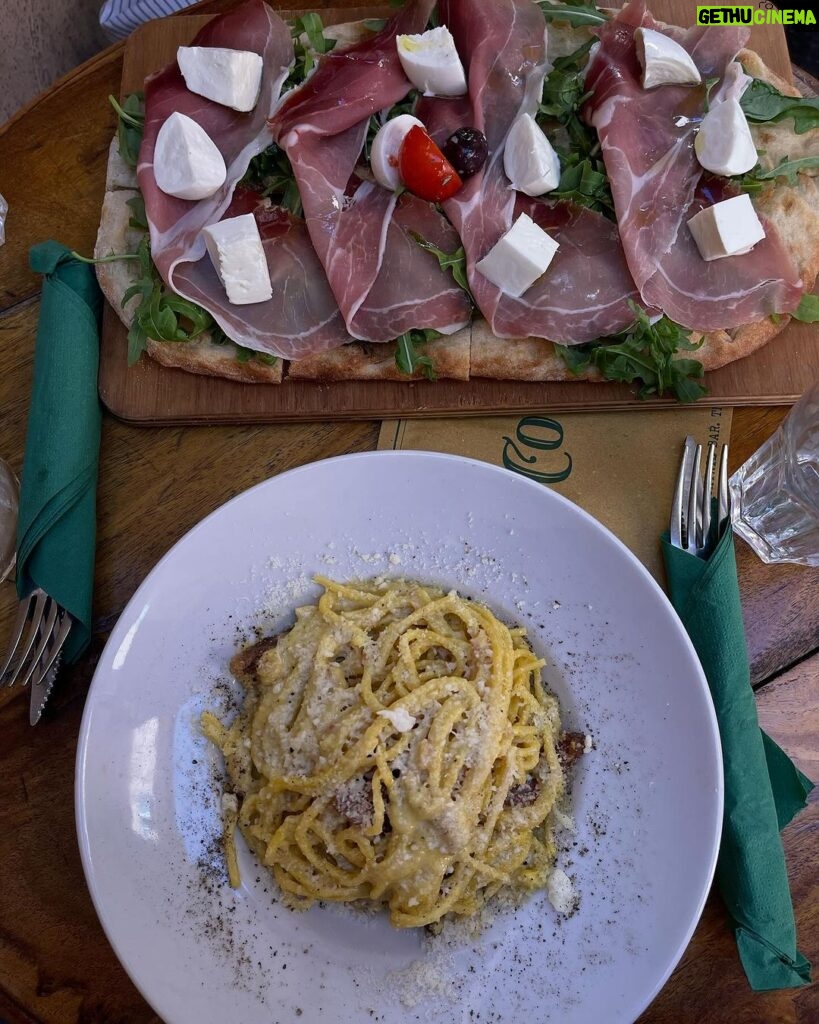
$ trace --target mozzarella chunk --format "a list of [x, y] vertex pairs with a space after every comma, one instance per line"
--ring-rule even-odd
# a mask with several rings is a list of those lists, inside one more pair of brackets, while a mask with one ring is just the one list
[[370, 163], [373, 174], [377, 182], [387, 189], [395, 190], [402, 184], [399, 167], [399, 156], [402, 143], [410, 129], [416, 126], [424, 129], [423, 123], [412, 115], [402, 114], [387, 121], [378, 131], [373, 141], [370, 152]]
[[518, 298], [547, 270], [558, 248], [558, 244], [526, 214], [521, 214], [509, 230], [502, 236], [485, 257], [476, 264], [476, 269], [505, 293]]
[[174, 111], [161, 126], [157, 136], [154, 154], [154, 174], [158, 186], [163, 192], [176, 197], [191, 200], [198, 200], [211, 196], [224, 184], [227, 174], [225, 162], [219, 150], [201, 126], [187, 115]]
[[638, 57], [643, 67], [643, 88], [648, 89], [667, 84], [698, 84], [702, 81], [700, 74], [690, 55], [681, 45], [658, 31], [646, 28], [638, 28], [635, 33]]
[[714, 174], [730, 176], [744, 174], [757, 164], [758, 154], [745, 116], [738, 99], [727, 99], [712, 106], [704, 116], [695, 139], [694, 147], [699, 163]]
[[560, 164], [558, 156], [546, 136], [530, 114], [526, 113], [516, 119], [507, 136], [504, 151], [504, 170], [513, 188], [530, 196], [538, 196], [556, 188], [560, 179]]
[[447, 97], [464, 95], [467, 91], [465, 72], [449, 29], [443, 25], [417, 35], [399, 35], [396, 40], [399, 59], [407, 77], [424, 95]]
[[765, 237], [765, 232], [747, 192], [705, 208], [688, 220], [688, 226], [702, 256], [705, 261], [746, 253]]
[[263, 61], [261, 56], [255, 52], [214, 47], [190, 47], [180, 46], [177, 51], [177, 62], [189, 90], [213, 101], [241, 112], [247, 112], [253, 109], [258, 99], [262, 77]]
[[253, 214], [248, 214], [226, 219], [204, 228], [202, 232], [210, 258], [225, 288], [229, 301], [234, 304], [249, 304], [267, 300], [273, 295], [268, 267], [258, 227]]

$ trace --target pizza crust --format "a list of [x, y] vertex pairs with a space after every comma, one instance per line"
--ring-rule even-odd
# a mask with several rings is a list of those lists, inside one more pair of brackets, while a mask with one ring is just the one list
[[[137, 190], [123, 188], [106, 192], [103, 203], [101, 219], [94, 251], [95, 260], [113, 255], [136, 252], [144, 232], [130, 227], [129, 223], [132, 213], [127, 201], [140, 195]], [[96, 268], [97, 279], [104, 296], [126, 326], [130, 327], [134, 309], [139, 304], [136, 295], [123, 305], [123, 298], [128, 288], [137, 280], [138, 271], [133, 260], [118, 260], [107, 263], [97, 263]]]
[[[426, 378], [423, 370], [418, 370], [411, 376], [401, 373], [395, 363], [396, 342], [378, 343], [353, 342], [335, 349], [288, 363], [287, 376], [296, 379], [306, 379], [330, 382], [344, 380], [388, 380], [403, 381]], [[470, 375], [470, 340], [471, 330], [468, 326], [452, 335], [432, 340], [419, 349], [420, 353], [430, 358], [435, 377], [467, 381]]]
[[277, 384], [282, 381], [284, 372], [283, 361], [279, 359], [271, 365], [252, 359], [242, 363], [237, 359], [235, 347], [231, 344], [217, 344], [212, 341], [207, 331], [192, 341], [176, 343], [150, 340], [146, 350], [149, 356], [163, 366], [177, 368], [188, 372], [229, 379], [242, 383], [265, 384]]
[[590, 367], [578, 374], [572, 373], [557, 352], [552, 342], [538, 338], [500, 339], [493, 334], [485, 320], [480, 319], [473, 322], [470, 373], [472, 377], [541, 381], [582, 380], [603, 380], [595, 367]]
[[[594, 366], [577, 374], [570, 371], [550, 341], [536, 338], [500, 339], [493, 335], [481, 317], [452, 336], [436, 339], [424, 347], [438, 377], [465, 380], [471, 377], [541, 381], [604, 380]], [[819, 270], [819, 187], [813, 173], [799, 174], [795, 187], [781, 179], [751, 197], [760, 214], [775, 227], [798, 268], [809, 293], [813, 290]], [[233, 345], [216, 345], [207, 332], [193, 342], [178, 343], [150, 340], [146, 352], [159, 363], [192, 372], [250, 383], [278, 383], [284, 378], [281, 359], [271, 367], [255, 360], [239, 363]], [[347, 380], [410, 380], [395, 365], [395, 342], [376, 344], [352, 342], [339, 348], [288, 363], [286, 377], [327, 382]], [[137, 194], [135, 172], [121, 158], [116, 135], [110, 145], [106, 189], [95, 255], [135, 251], [142, 234], [127, 225], [131, 213], [126, 201]], [[702, 345], [691, 355], [709, 372], [751, 354], [776, 337], [791, 319], [785, 314], [774, 321], [769, 318], [734, 329], [691, 336]], [[819, 128], [796, 136], [790, 121], [751, 127], [763, 167], [774, 167], [781, 159], [819, 154]], [[122, 307], [122, 297], [137, 275], [131, 260], [97, 265], [97, 276], [104, 294], [127, 327], [137, 299]], [[743, 50], [737, 56], [748, 74], [767, 82], [786, 95], [799, 96], [799, 90], [769, 69], [755, 51]], [[587, 29], [555, 24], [550, 27], [549, 59], [573, 51], [590, 35]], [[355, 41], [358, 22], [338, 26], [344, 44]]]
[[107, 164], [106, 183], [106, 192], [114, 191], [120, 189], [129, 189], [134, 190], [138, 188], [136, 170], [127, 163], [120, 154], [118, 135], [115, 135], [109, 147], [109, 155]]

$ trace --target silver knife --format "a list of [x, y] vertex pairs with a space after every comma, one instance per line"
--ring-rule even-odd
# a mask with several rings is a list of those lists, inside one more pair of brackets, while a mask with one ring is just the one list
[[60, 665], [62, 648], [71, 629], [72, 621], [70, 614], [63, 610], [53, 643], [44, 656], [44, 660], [38, 667], [31, 685], [30, 702], [30, 725], [35, 725], [39, 722], [57, 676]]

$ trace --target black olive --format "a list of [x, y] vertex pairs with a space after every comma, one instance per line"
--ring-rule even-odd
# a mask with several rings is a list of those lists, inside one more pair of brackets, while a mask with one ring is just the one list
[[444, 145], [443, 150], [444, 154], [460, 176], [465, 178], [475, 174], [482, 169], [487, 159], [488, 153], [487, 143], [484, 134], [475, 128], [465, 127], [459, 129], [449, 136]]

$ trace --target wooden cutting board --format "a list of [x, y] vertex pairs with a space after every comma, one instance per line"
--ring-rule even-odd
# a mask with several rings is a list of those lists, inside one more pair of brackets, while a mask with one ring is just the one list
[[[101, 400], [113, 414], [129, 422], [146, 425], [268, 422], [399, 417], [515, 413], [547, 408], [553, 411], [673, 408], [671, 399], [638, 400], [628, 386], [608, 383], [499, 381], [479, 379], [468, 381], [349, 382], [320, 383], [286, 379], [279, 385], [241, 384], [165, 368], [145, 357], [135, 366], [128, 369], [126, 331], [115, 312], [107, 306], [103, 321], [99, 384]], [[777, 339], [753, 355], [707, 375], [709, 395], [700, 401], [707, 405], [791, 404], [819, 375], [819, 327], [792, 323]], [[208, 17], [190, 15], [157, 20], [144, 25], [128, 38], [122, 80], [122, 95], [141, 89], [145, 76], [174, 60], [177, 45], [189, 43]], [[792, 79], [785, 37], [781, 26], [754, 26], [750, 43], [781, 76]], [[657, 18], [681, 25], [694, 24], [696, 3], [685, 0], [654, 0], [650, 7]], [[381, 7], [321, 9], [325, 25], [384, 13]], [[294, 12], [281, 11], [285, 19]]]

